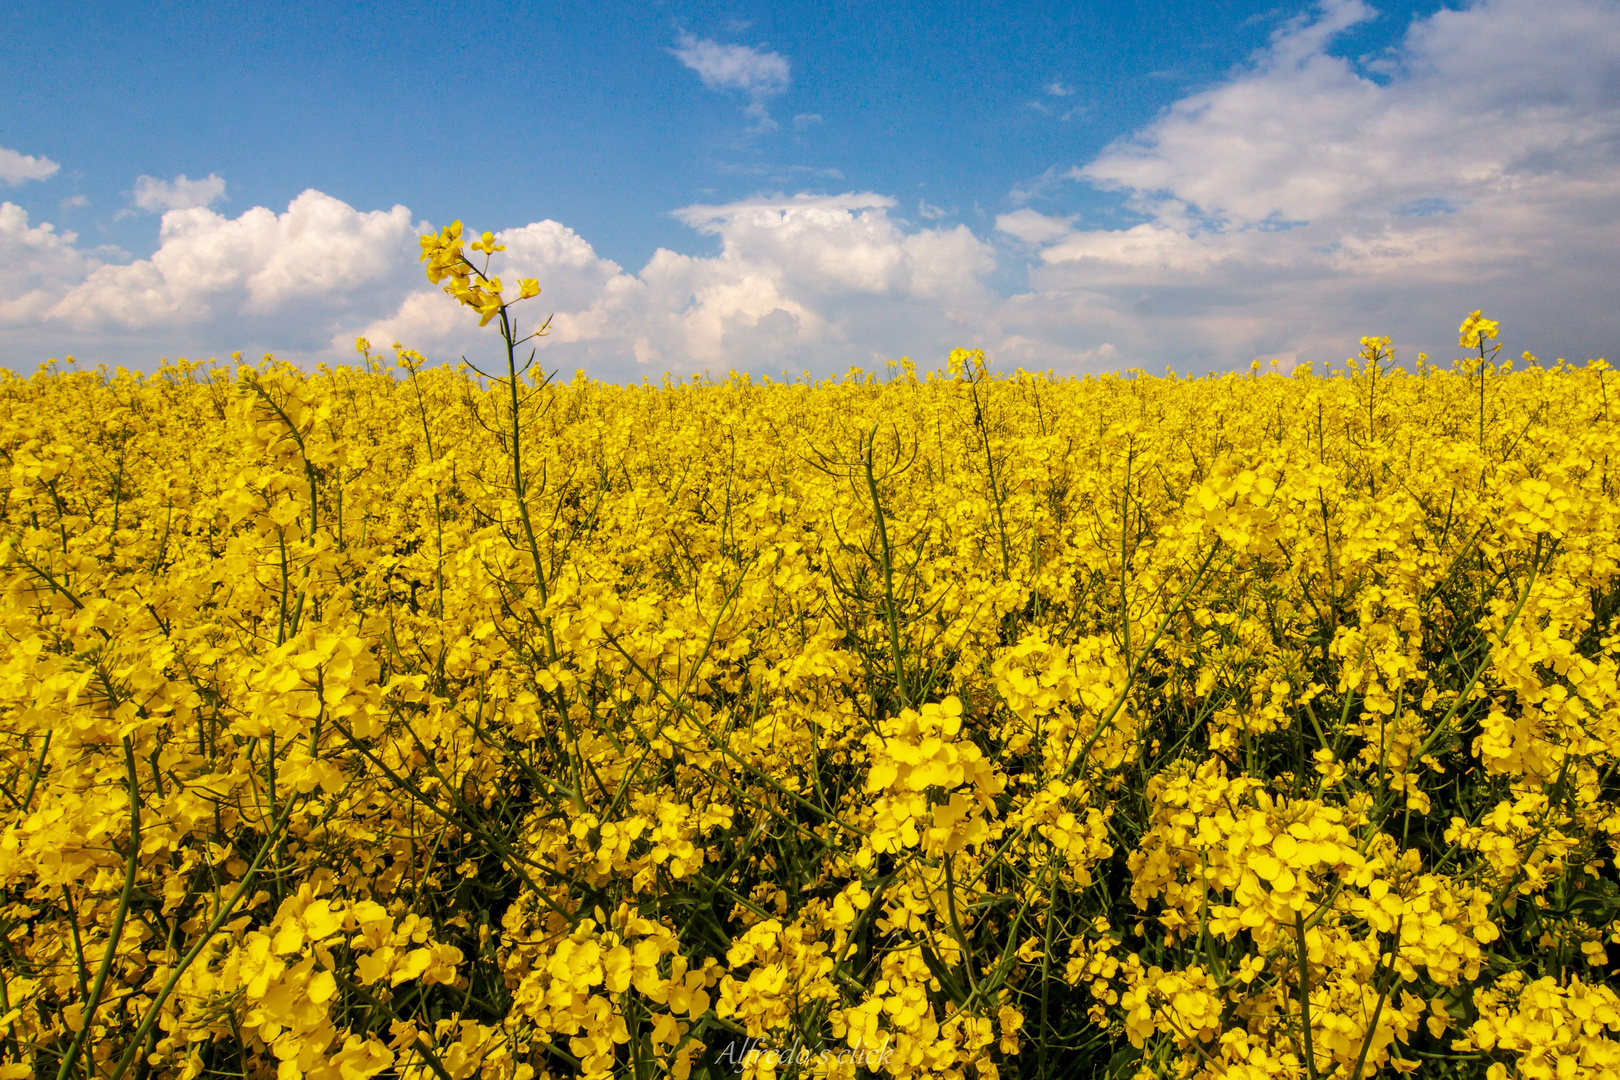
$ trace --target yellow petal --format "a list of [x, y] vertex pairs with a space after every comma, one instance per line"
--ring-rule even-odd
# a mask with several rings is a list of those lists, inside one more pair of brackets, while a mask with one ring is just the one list
[[334, 996], [337, 987], [334, 975], [329, 971], [321, 971], [310, 982], [307, 992], [309, 1000], [316, 1004], [323, 1004]]

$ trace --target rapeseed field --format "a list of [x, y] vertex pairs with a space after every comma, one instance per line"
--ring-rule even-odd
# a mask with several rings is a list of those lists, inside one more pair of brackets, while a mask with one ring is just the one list
[[305, 373], [283, 363], [169, 364], [154, 375], [56, 366], [0, 386], [0, 1078], [463, 1078], [783, 1076], [1288, 1078], [1620, 1076], [1620, 1003], [1609, 963], [1620, 905], [1620, 656], [1620, 393], [1605, 364], [1502, 360], [1495, 325], [1476, 312], [1463, 325], [1456, 359], [1403, 363], [1374, 337], [1339, 371], [1068, 379], [992, 372], [978, 352], [927, 375], [904, 361], [819, 382], [738, 377], [621, 387], [524, 369], [536, 281], [504, 297], [487, 233], [466, 252], [457, 226], [423, 240], [430, 277], [500, 330], [512, 366], [487, 375], [361, 344], [357, 364]]

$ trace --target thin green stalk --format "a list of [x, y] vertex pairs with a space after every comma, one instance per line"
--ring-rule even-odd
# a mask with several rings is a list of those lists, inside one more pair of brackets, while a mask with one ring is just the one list
[[[7, 983], [7, 976], [5, 972], [0, 972], [0, 1016], [9, 1015], [11, 1011], [11, 1007]], [[5, 1031], [4, 1040], [12, 1054], [18, 1054], [18, 1041], [16, 1035], [15, 1019], [5, 1024]]]
[[62, 891], [74, 948], [75, 960], [75, 973], [81, 1000], [87, 1000], [89, 995], [88, 987], [89, 979], [88, 965], [85, 960], [81, 935], [78, 923], [78, 911], [73, 902], [71, 892], [67, 885], [63, 884]]
[[1130, 478], [1134, 455], [1133, 450], [1127, 457], [1125, 476], [1121, 504], [1120, 553], [1120, 597], [1121, 631], [1124, 653], [1130, 656], [1130, 613], [1127, 589], [1128, 577], [1128, 536], [1130, 493]]
[[975, 425], [981, 437], [997, 522], [1004, 580], [1010, 579], [1010, 563], [1009, 546], [1003, 507], [1003, 489], [999, 483], [991, 448], [988, 427], [978, 395], [978, 390], [981, 379], [970, 379], [975, 412]]
[[[436, 554], [437, 558], [436, 577], [437, 602], [436, 613], [442, 620], [444, 616], [443, 529], [443, 515], [440, 495], [435, 482], [434, 503], [436, 530]], [[415, 362], [406, 357], [405, 362], [411, 377], [411, 383], [416, 396], [425, 442], [430, 464], [437, 462], [429, 423], [417, 368]]]
[[1295, 911], [1295, 926], [1298, 944], [1297, 949], [1303, 1053], [1308, 1076], [1313, 1080], [1318, 1076], [1315, 1062], [1310, 1011], [1310, 984], [1308, 966], [1308, 955], [1303, 910]]
[[898, 698], [902, 707], [908, 707], [912, 704], [908, 691], [899, 636], [898, 614], [893, 585], [892, 552], [874, 471], [875, 441], [879, 425], [874, 424], [867, 438], [862, 460], [867, 486], [872, 502], [882, 550], [881, 568], [883, 575], [885, 594], [885, 612]]
[[25, 813], [29, 811], [39, 781], [43, 773], [46, 759], [53, 733], [48, 731], [43, 735], [43, 741], [38, 758], [31, 773], [29, 781], [20, 809]]
[[1061, 876], [1058, 871], [1055, 858], [1050, 865], [1052, 880], [1045, 919], [1041, 976], [1040, 1021], [1040, 1033], [1037, 1075], [1045, 1078], [1048, 1048], [1050, 1043], [1049, 996], [1051, 976], [1051, 957], [1056, 919], [1056, 903]]
[[283, 806], [280, 816], [272, 822], [270, 831], [232, 895], [220, 908], [193, 946], [174, 968], [160, 991], [153, 999], [110, 1080], [121, 1080], [146, 1037], [153, 1029], [165, 1004], [181, 978], [219, 931], [221, 927], [234, 912], [237, 904], [254, 882], [261, 866], [272, 849], [278, 844], [292, 813], [294, 802], [289, 799]]
[[971, 993], [970, 1001], [976, 1000], [979, 995], [978, 987], [973, 972], [973, 952], [969, 946], [958, 917], [955, 900], [955, 884], [953, 870], [953, 858], [947, 854], [945, 861], [946, 906], [952, 932], [962, 953], [963, 969], [968, 980], [968, 988]]
[[1153, 635], [1135, 659], [1128, 671], [1126, 681], [1084, 745], [1065, 770], [1061, 779], [1067, 782], [1084, 763], [1091, 749], [1111, 724], [1129, 696], [1141, 667], [1152, 652], [1173, 618], [1177, 615], [1205, 574], [1222, 545], [1217, 540], [1194, 576], [1161, 620]]
[[1389, 964], [1387, 966], [1382, 980], [1383, 984], [1354, 1066], [1349, 1075], [1348, 1080], [1359, 1080], [1377, 1028], [1377, 1023], [1393, 982], [1391, 976], [1393, 972], [1401, 944], [1401, 933], [1404, 921], [1404, 914], [1397, 920]]
[[141, 847], [140, 824], [140, 799], [134, 753], [130, 739], [126, 736], [122, 741], [126, 762], [128, 796], [131, 824], [124, 883], [109, 935], [106, 949], [81, 1015], [81, 1024], [69, 1049], [62, 1059], [55, 1080], [66, 1080], [72, 1066], [83, 1049], [93, 1025], [117, 951], [133, 895]]

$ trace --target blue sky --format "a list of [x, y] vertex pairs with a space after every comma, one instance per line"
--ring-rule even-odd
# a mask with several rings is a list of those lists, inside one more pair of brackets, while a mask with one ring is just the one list
[[55, 354], [148, 367], [160, 356], [269, 350], [304, 361], [337, 356], [357, 332], [395, 334], [433, 356], [481, 347], [451, 309], [429, 306], [409, 257], [413, 229], [459, 217], [478, 227], [514, 230], [513, 264], [538, 274], [562, 316], [549, 360], [619, 379], [676, 370], [841, 368], [907, 353], [930, 362], [954, 344], [981, 345], [1005, 366], [1222, 368], [1259, 358], [1338, 360], [1370, 331], [1435, 351], [1470, 307], [1494, 306], [1535, 350], [1598, 354], [1612, 342], [1617, 184], [1620, 7], [1597, 0], [1505, 0], [1452, 6], [1334, 1], [1318, 4], [836, 4], [10, 5], [0, 18], [0, 263], [0, 363], [24, 370]]

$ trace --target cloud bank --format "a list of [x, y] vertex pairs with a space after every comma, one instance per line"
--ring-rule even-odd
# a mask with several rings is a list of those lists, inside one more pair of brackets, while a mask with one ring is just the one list
[[48, 224], [30, 226], [26, 214], [12, 203], [0, 204], [0, 353], [12, 367], [68, 353], [133, 366], [150, 366], [154, 359], [187, 351], [229, 352], [236, 348], [255, 348], [314, 357], [330, 349], [330, 326], [359, 321], [365, 311], [384, 309], [415, 284], [408, 275], [416, 248], [415, 227], [405, 207], [363, 213], [324, 193], [307, 190], [279, 214], [259, 206], [231, 219], [199, 205], [162, 214], [158, 248], [151, 258], [125, 263], [105, 261], [101, 252], [81, 248], [74, 233], [58, 233]]
[[[556, 312], [545, 348], [547, 361], [566, 370], [579, 367], [620, 378], [693, 371], [824, 372], [853, 364], [872, 365], [909, 351], [940, 352], [978, 333], [975, 323], [991, 315], [997, 300], [980, 279], [995, 267], [991, 248], [965, 228], [906, 230], [891, 214], [893, 199], [871, 194], [763, 198], [719, 206], [689, 206], [676, 216], [691, 228], [722, 240], [719, 255], [696, 257], [660, 249], [637, 275], [597, 255], [586, 241], [560, 223], [547, 221], [499, 233], [511, 275], [537, 276], [545, 287], [536, 310]], [[488, 338], [465, 313], [424, 283], [391, 315], [363, 328], [372, 342], [428, 342], [448, 355], [490, 355]]]
[[[676, 211], [679, 222], [720, 242], [718, 254], [691, 256], [661, 248], [639, 270], [618, 266], [565, 224], [547, 219], [504, 231], [507, 277], [537, 276], [546, 290], [532, 310], [557, 313], [541, 362], [619, 380], [698, 370], [833, 371], [906, 355], [931, 363], [955, 345], [984, 347], [1001, 365], [1082, 370], [1175, 366], [1179, 371], [1241, 366], [1256, 357], [1337, 361], [1362, 333], [1392, 334], [1402, 346], [1449, 357], [1459, 317], [1478, 306], [1503, 320], [1510, 347], [1577, 359], [1613, 352], [1620, 315], [1620, 5], [1612, 0], [1490, 0], [1416, 21], [1390, 54], [1356, 62], [1331, 51], [1338, 34], [1375, 13], [1359, 0], [1329, 0], [1280, 28], [1264, 48], [1221, 83], [1178, 101], [1154, 122], [1087, 162], [1062, 162], [1013, 193], [989, 232], [942, 225], [939, 208], [920, 202], [915, 223], [884, 193], [773, 195]], [[360, 210], [312, 189], [279, 213], [258, 206], [231, 218], [208, 208], [224, 191], [223, 179], [151, 181], [150, 209], [163, 210], [157, 251], [148, 259], [121, 261], [0, 203], [0, 360], [19, 369], [60, 354], [149, 366], [156, 356], [265, 349], [304, 360], [348, 357], [357, 333], [383, 345], [397, 339], [437, 358], [491, 359], [490, 335], [421, 279], [409, 210]], [[711, 87], [745, 92], [756, 105], [789, 84], [788, 61], [772, 53], [684, 38], [676, 54]], [[1074, 214], [1041, 211], [1070, 184], [1113, 192], [1132, 217], [1125, 227], [1100, 227]]]
[[1400, 50], [1366, 72], [1326, 51], [1336, 33], [1375, 14], [1358, 0], [1336, 0], [1285, 26], [1250, 66], [1223, 84], [1179, 101], [1154, 124], [1068, 174], [1073, 180], [1120, 192], [1145, 221], [1126, 230], [1089, 230], [1079, 224], [1008, 215], [999, 226], [1040, 245], [1031, 278], [1035, 291], [1015, 301], [1032, 336], [1056, 337], [1082, 325], [1117, 327], [1118, 347], [1133, 355], [1171, 357], [1179, 346], [1194, 363], [1230, 362], [1246, 353], [1320, 357], [1342, 353], [1353, 331], [1391, 333], [1409, 342], [1443, 344], [1431, 330], [1480, 305], [1500, 312], [1525, 341], [1572, 351], [1613, 348], [1617, 321], [1620, 224], [1620, 6], [1602, 2], [1492, 2], [1414, 22]]

